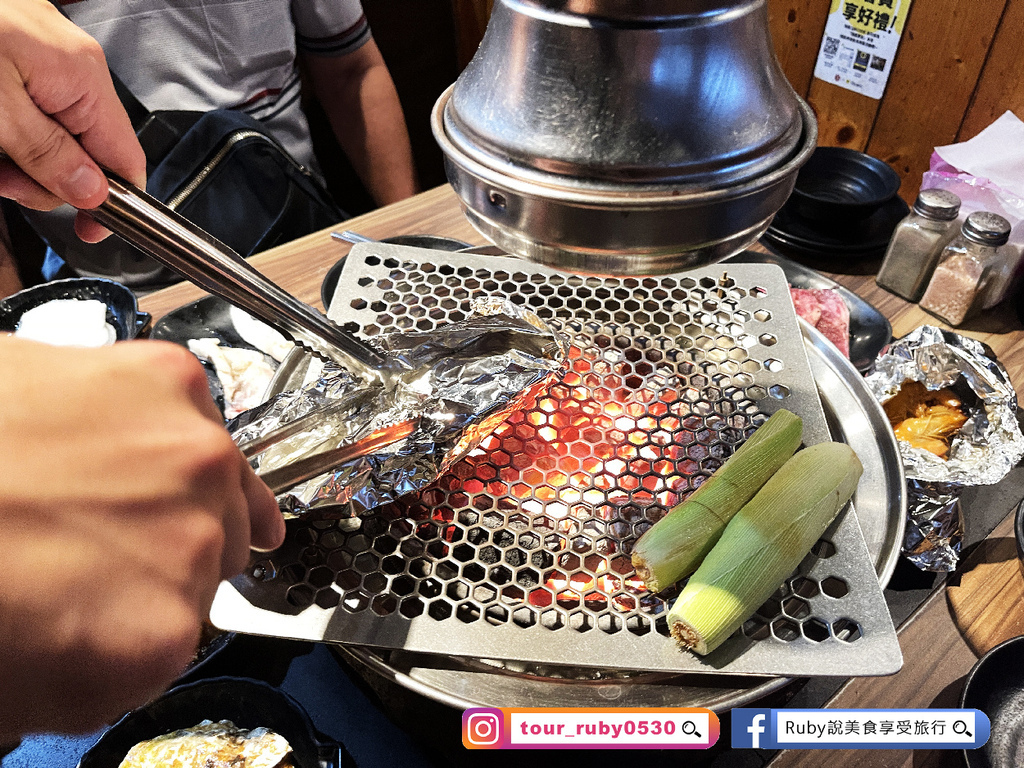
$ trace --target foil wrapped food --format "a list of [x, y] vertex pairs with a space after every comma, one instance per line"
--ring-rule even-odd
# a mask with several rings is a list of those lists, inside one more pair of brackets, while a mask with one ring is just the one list
[[568, 342], [534, 314], [502, 298], [475, 301], [470, 318], [427, 332], [407, 332], [377, 337], [370, 342], [389, 358], [389, 376], [370, 384], [329, 363], [312, 382], [296, 390], [284, 392], [227, 425], [240, 447], [270, 444], [252, 460], [255, 468], [262, 474], [358, 441], [395, 425], [412, 423], [410, 435], [346, 462], [281, 494], [277, 499], [287, 518], [315, 514], [325, 517], [355, 517], [429, 485], [449, 467], [472, 450], [513, 411], [562, 372], [567, 361]]
[[946, 573], [956, 568], [964, 530], [959, 495], [964, 486], [991, 485], [1005, 477], [1024, 455], [1024, 439], [1017, 418], [1017, 396], [1008, 375], [989, 347], [974, 339], [932, 326], [923, 326], [894, 342], [877, 358], [865, 382], [881, 404], [895, 397], [907, 381], [921, 382], [928, 390], [950, 389], [958, 395], [967, 420], [952, 438], [947, 459], [898, 439], [903, 466], [908, 482], [908, 522], [903, 552], [920, 569]]
[[1017, 398], [1010, 379], [990, 348], [976, 340], [932, 326], [923, 326], [893, 343], [876, 360], [872, 370], [864, 379], [874, 396], [883, 403], [896, 395], [906, 381], [922, 382], [930, 391], [949, 387], [961, 396], [968, 418], [952, 441], [948, 459], [942, 459], [928, 451], [913, 447], [904, 441], [898, 442], [907, 478], [931, 482], [951, 482], [969, 486], [993, 484], [1002, 479], [1024, 455], [1024, 439], [1017, 418]]
[[963, 486], [953, 483], [928, 483], [908, 479], [908, 517], [903, 546], [903, 553], [910, 561], [923, 570], [943, 573], [955, 570], [959, 560], [964, 533], [964, 528], [960, 498]]

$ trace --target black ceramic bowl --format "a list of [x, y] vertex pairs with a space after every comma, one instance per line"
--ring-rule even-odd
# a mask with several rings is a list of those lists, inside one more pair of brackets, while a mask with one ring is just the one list
[[[434, 235], [417, 235], [401, 235], [382, 239], [380, 242], [397, 245], [401, 245], [452, 252], [472, 247], [469, 243], [452, 238]], [[321, 298], [324, 308], [328, 310], [336, 288], [346, 257], [341, 257], [327, 272], [321, 286]]]
[[988, 652], [976, 663], [967, 677], [960, 703], [960, 707], [980, 710], [988, 716], [990, 723], [990, 737], [985, 745], [977, 749], [963, 751], [964, 759], [968, 768], [1013, 768], [1024, 765], [1024, 635], [1006, 641]]
[[818, 147], [798, 174], [790, 200], [796, 213], [809, 220], [838, 225], [861, 220], [870, 215], [896, 195], [901, 183], [899, 175], [886, 163], [862, 152], [842, 147]]
[[20, 291], [0, 301], [0, 331], [14, 332], [22, 315], [29, 310], [53, 300], [68, 299], [88, 300], [93, 299], [103, 302], [107, 306], [106, 321], [115, 327], [117, 341], [130, 340], [146, 334], [152, 317], [147, 313], [139, 311], [136, 296], [128, 287], [114, 281], [98, 278], [70, 278], [41, 284]]
[[278, 689], [263, 682], [246, 678], [221, 677], [207, 679], [174, 688], [152, 703], [129, 713], [109, 729], [82, 757], [78, 768], [117, 768], [129, 750], [137, 743], [178, 730], [191, 727], [205, 720], [229, 720], [239, 727], [247, 729], [266, 727], [286, 738], [292, 747], [296, 768], [338, 768], [354, 764], [342, 746], [328, 741], [316, 731], [306, 711], [292, 698]]
[[1016, 510], [1014, 527], [1017, 553], [1018, 557], [1018, 565], [1021, 571], [1024, 576], [1024, 499], [1018, 505]]

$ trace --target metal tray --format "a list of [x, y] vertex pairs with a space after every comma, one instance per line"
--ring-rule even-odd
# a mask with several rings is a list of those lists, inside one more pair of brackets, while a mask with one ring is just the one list
[[850, 316], [850, 359], [854, 366], [863, 373], [869, 369], [880, 351], [891, 339], [892, 330], [889, 321], [872, 305], [850, 290], [810, 268], [778, 254], [753, 251], [744, 251], [731, 259], [731, 261], [745, 263], [765, 263], [776, 264], [782, 268], [790, 285], [796, 288], [813, 289], [829, 289], [837, 291], [847, 305]]
[[[590, 707], [611, 706], [634, 707], [707, 707], [719, 712], [750, 704], [785, 686], [791, 679], [649, 673], [612, 673], [568, 667], [518, 668], [499, 663], [393, 651], [350, 645], [334, 645], [331, 649], [373, 685], [390, 684], [459, 710], [471, 707]], [[857, 452], [866, 470], [858, 493], [857, 516], [881, 586], [886, 586], [898, 562], [906, 519], [905, 482], [900, 458], [885, 415], [856, 371], [818, 331], [801, 322], [804, 343], [832, 438], [849, 443]]]
[[890, 674], [902, 664], [897, 641], [855, 514], [843, 514], [799, 571], [725, 646], [704, 659], [679, 652], [667, 638], [663, 615], [675, 595], [644, 593], [628, 562], [629, 545], [700, 475], [707, 476], [766, 414], [783, 405], [805, 417], [805, 443], [828, 439], [828, 431], [782, 271], [777, 266], [739, 264], [644, 280], [570, 276], [516, 260], [373, 244], [353, 248], [331, 307], [333, 318], [369, 335], [456, 321], [474, 291], [503, 292], [556, 323], [572, 336], [578, 352], [571, 373], [529, 412], [519, 413], [497, 432], [491, 450], [459, 464], [431, 490], [352, 524], [327, 522], [294, 524], [286, 546], [220, 591], [212, 616], [218, 626], [244, 632], [506, 660], [521, 665], [575, 664], [607, 669], [766, 675]]

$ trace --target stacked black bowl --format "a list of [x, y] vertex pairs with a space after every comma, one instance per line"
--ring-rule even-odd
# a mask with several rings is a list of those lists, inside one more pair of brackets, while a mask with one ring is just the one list
[[786, 203], [773, 220], [764, 236], [766, 242], [784, 255], [812, 260], [818, 265], [840, 272], [854, 263], [881, 259], [897, 223], [909, 213], [908, 205], [897, 195], [901, 181], [899, 175], [886, 163], [865, 153], [841, 147], [818, 147], [798, 174], [793, 192]]

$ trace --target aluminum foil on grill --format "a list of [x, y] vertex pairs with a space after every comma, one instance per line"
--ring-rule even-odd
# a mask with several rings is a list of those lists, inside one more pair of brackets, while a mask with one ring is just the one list
[[903, 548], [904, 554], [922, 570], [945, 572], [955, 569], [964, 532], [958, 493], [966, 486], [994, 484], [1002, 479], [1024, 455], [1024, 438], [1017, 420], [1017, 396], [1007, 373], [990, 348], [979, 341], [932, 326], [923, 326], [893, 343], [877, 358], [871, 371], [865, 378], [871, 393], [883, 404], [897, 394], [906, 381], [922, 382], [930, 391], [949, 387], [960, 398], [967, 420], [952, 439], [947, 460], [898, 439], [901, 456], [908, 483], [908, 524]]
[[903, 554], [922, 570], [945, 573], [955, 570], [958, 563], [964, 532], [960, 498], [963, 486], [951, 483], [928, 483], [908, 479], [908, 519], [903, 546]]
[[872, 393], [882, 403], [895, 396], [905, 381], [921, 381], [930, 391], [949, 387], [961, 397], [968, 419], [953, 439], [947, 460], [898, 440], [907, 478], [930, 482], [952, 482], [967, 486], [994, 484], [1003, 478], [1024, 455], [1024, 438], [1017, 420], [1017, 397], [1008, 375], [989, 347], [973, 339], [932, 326], [923, 326], [891, 344], [876, 360], [872, 370], [865, 378]]
[[369, 385], [330, 363], [303, 388], [282, 393], [227, 425], [236, 443], [244, 447], [262, 441], [275, 441], [252, 461], [258, 472], [264, 473], [355, 442], [381, 430], [410, 421], [415, 425], [407, 437], [340, 465], [279, 495], [278, 501], [287, 518], [313, 514], [336, 518], [358, 516], [432, 483], [459, 459], [471, 451], [513, 411], [563, 371], [568, 355], [568, 342], [531, 312], [503, 299], [488, 298], [474, 302], [472, 317], [428, 332], [405, 332], [377, 337], [370, 342], [388, 357], [393, 375]]

